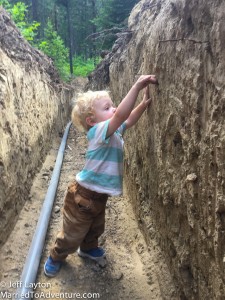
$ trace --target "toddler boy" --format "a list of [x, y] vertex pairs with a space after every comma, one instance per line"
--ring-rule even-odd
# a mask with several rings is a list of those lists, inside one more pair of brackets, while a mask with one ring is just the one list
[[[98, 246], [98, 239], [104, 231], [105, 219], [105, 209], [108, 196], [120, 195], [122, 191], [123, 161], [123, 140], [122, 136], [125, 130], [133, 126], [139, 119], [150, 103], [148, 85], [158, 83], [154, 75], [143, 75], [142, 74], [116, 109], [107, 91], [87, 92], [79, 95], [75, 103], [72, 113], [72, 121], [76, 127], [87, 132], [87, 136], [89, 144], [86, 154], [86, 162], [83, 170], [76, 175], [76, 180], [69, 185], [64, 201], [63, 212], [63, 227], [61, 231], [57, 236], [55, 243], [44, 266], [44, 271], [47, 276], [54, 277], [60, 269], [63, 262], [69, 254], [74, 253], [78, 248], [78, 255], [97, 261], [105, 256], [105, 252], [102, 248]], [[134, 108], [139, 92], [146, 87], [142, 102], [135, 108]]]

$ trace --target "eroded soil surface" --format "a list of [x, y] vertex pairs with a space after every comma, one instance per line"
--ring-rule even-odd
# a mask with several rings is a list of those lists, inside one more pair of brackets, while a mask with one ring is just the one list
[[[82, 259], [75, 253], [69, 256], [56, 278], [47, 278], [43, 273], [43, 266], [50, 248], [61, 225], [62, 220], [61, 211], [65, 191], [69, 181], [73, 180], [75, 174], [83, 167], [86, 144], [86, 137], [79, 134], [71, 127], [67, 145], [56, 199], [54, 205], [41, 261], [36, 282], [37, 286], [34, 292], [34, 299], [100, 299], [104, 300], [127, 299], [141, 300], [156, 299], [176, 299], [174, 286], [165, 263], [156, 244], [152, 240], [152, 245], [147, 247], [134, 216], [131, 205], [127, 197], [110, 198], [107, 205], [106, 214], [106, 230], [100, 240], [101, 246], [105, 248], [107, 255], [107, 265], [103, 268], [88, 259]], [[0, 291], [8, 295], [7, 299], [15, 292], [20, 284], [20, 279], [26, 257], [32, 238], [54, 166], [57, 153], [60, 142], [60, 137], [54, 141], [53, 146], [40, 172], [35, 179], [29, 198], [22, 211], [14, 230], [1, 250], [1, 284]], [[0, 297], [3, 299], [3, 293]]]

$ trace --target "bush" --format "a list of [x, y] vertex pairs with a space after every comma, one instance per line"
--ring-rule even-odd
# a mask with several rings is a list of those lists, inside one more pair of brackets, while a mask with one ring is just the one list
[[0, 5], [1, 5], [11, 14], [12, 18], [16, 25], [20, 30], [24, 38], [32, 43], [34, 39], [37, 34], [38, 27], [40, 26], [40, 23], [33, 21], [32, 23], [28, 23], [26, 15], [28, 10], [26, 5], [22, 2], [18, 2], [12, 6], [7, 0], [0, 0]]
[[78, 56], [73, 59], [73, 63], [74, 75], [77, 76], [85, 77], [89, 74], [95, 69], [96, 65], [96, 64], [100, 62], [100, 57], [94, 58], [90, 58], [86, 60], [83, 59], [82, 56]]
[[47, 26], [44, 32], [45, 39], [40, 42], [38, 46], [38, 48], [42, 51], [47, 55], [53, 59], [55, 65], [59, 72], [62, 79], [64, 80], [68, 80], [69, 74], [68, 66], [69, 68], [68, 59], [68, 48], [66, 48], [62, 39], [53, 28], [52, 22], [48, 21]]

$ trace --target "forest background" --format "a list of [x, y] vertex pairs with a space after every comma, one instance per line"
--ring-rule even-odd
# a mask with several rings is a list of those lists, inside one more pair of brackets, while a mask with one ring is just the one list
[[16, 25], [25, 39], [27, 39], [32, 46], [38, 48], [51, 58], [59, 72], [61, 79], [67, 81], [76, 76], [87, 76], [95, 67], [100, 61], [102, 56], [110, 50], [114, 42], [117, 38], [118, 33], [127, 30], [127, 20], [132, 9], [139, 0], [25, 0], [21, 1], [11, 0], [0, 0], [0, 4], [9, 12]]

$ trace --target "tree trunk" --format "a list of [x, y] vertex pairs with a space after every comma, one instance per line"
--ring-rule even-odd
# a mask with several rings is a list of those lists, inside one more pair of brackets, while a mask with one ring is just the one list
[[[96, 19], [96, 2], [95, 0], [91, 0], [92, 10], [92, 21], [95, 17]], [[96, 45], [94, 41], [92, 44], [91, 50], [90, 57], [94, 57], [95, 60], [96, 58]], [[96, 26], [93, 22], [92, 25], [92, 33], [96, 33]], [[94, 63], [96, 64], [96, 60]]]
[[32, 3], [32, 17], [34, 21], [39, 21], [38, 18], [38, 0], [33, 0], [31, 1]]
[[68, 30], [69, 46], [69, 56], [70, 70], [70, 74], [73, 74], [73, 69], [72, 52], [73, 48], [72, 37], [72, 33], [71, 18], [70, 11], [71, 7], [70, 4], [70, 0], [67, 0], [67, 9], [68, 25]]

